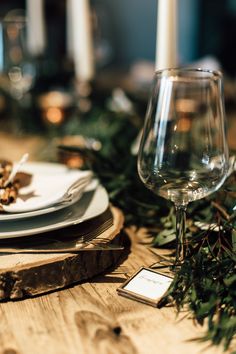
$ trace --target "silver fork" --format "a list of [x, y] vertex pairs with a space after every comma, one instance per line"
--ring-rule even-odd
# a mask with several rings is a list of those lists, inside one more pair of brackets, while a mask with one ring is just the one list
[[92, 173], [91, 176], [86, 176], [81, 178], [69, 187], [62, 197], [61, 199], [56, 205], [70, 202], [71, 201], [75, 198], [75, 195], [78, 199], [81, 196], [84, 191], [84, 190], [88, 184], [91, 180], [92, 176]]
[[76, 253], [81, 251], [110, 250], [121, 250], [125, 248], [121, 245], [119, 245], [110, 243], [110, 239], [102, 236], [103, 233], [110, 228], [113, 224], [113, 220], [110, 218], [101, 225], [93, 230], [78, 237], [64, 240], [60, 240], [60, 237], [56, 238], [52, 237], [43, 237], [43, 244], [41, 239], [41, 244], [37, 245], [36, 241], [27, 241], [12, 247], [7, 244], [0, 244], [0, 254], [4, 254], [39, 253]]

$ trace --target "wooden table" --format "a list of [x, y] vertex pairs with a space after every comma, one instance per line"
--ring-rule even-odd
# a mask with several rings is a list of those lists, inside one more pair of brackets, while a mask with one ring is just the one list
[[167, 308], [157, 309], [117, 295], [116, 289], [130, 275], [142, 265], [148, 266], [156, 261], [156, 257], [148, 245], [149, 240], [140, 229], [138, 233], [133, 227], [126, 231], [131, 243], [131, 248], [127, 247], [127, 252], [118, 266], [102, 276], [98, 276], [88, 282], [76, 285], [69, 288], [33, 298], [12, 302], [0, 303], [0, 354], [7, 354], [38, 354], [46, 353], [67, 354], [87, 353], [106, 354], [114, 353], [141, 354], [161, 353], [168, 354], [180, 353], [185, 354], [194, 353], [214, 354], [223, 352], [222, 348], [208, 347], [209, 343], [201, 344], [192, 340], [204, 333], [202, 328], [194, 324], [192, 319], [185, 312], [176, 317], [175, 308]]
[[[222, 348], [210, 347], [208, 343], [199, 343], [193, 340], [204, 333], [204, 329], [194, 323], [187, 312], [181, 313], [176, 318], [176, 311], [173, 307], [159, 309], [119, 296], [116, 290], [127, 278], [142, 266], [148, 266], [156, 262], [156, 256], [150, 247], [150, 240], [145, 234], [144, 230], [137, 230], [133, 227], [126, 230], [130, 244], [120, 262], [116, 267], [105, 274], [96, 277], [87, 282], [75, 285], [65, 289], [36, 297], [23, 300], [0, 303], [0, 354], [78, 354], [117, 354], [150, 354], [154, 353], [171, 354], [195, 354], [199, 353], [210, 354], [216, 354], [223, 353]], [[5, 148], [7, 141], [3, 142], [3, 135], [1, 141]]]

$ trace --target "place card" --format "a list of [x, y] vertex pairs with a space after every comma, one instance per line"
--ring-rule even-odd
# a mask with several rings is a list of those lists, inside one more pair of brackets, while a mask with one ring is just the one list
[[157, 307], [160, 300], [167, 291], [173, 279], [172, 277], [164, 275], [150, 268], [143, 267], [140, 269], [121, 285], [117, 290], [118, 294], [144, 303], [152, 306]]

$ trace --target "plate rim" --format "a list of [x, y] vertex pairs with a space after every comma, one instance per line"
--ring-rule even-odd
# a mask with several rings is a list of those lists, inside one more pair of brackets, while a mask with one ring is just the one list
[[[105, 188], [99, 183], [94, 190], [94, 196], [89, 206], [93, 203], [95, 203], [94, 199], [96, 198], [100, 200], [101, 196], [100, 196], [102, 192], [103, 196], [103, 205], [99, 207], [101, 208], [99, 211], [86, 216], [86, 213], [89, 207], [85, 211], [83, 215], [76, 220], [76, 219], [69, 221], [67, 220], [63, 222], [63, 221], [57, 223], [53, 223], [50, 227], [46, 226], [43, 226], [36, 228], [26, 230], [14, 231], [4, 232], [0, 232], [0, 240], [17, 238], [30, 236], [42, 234], [45, 232], [49, 232], [68, 227], [69, 226], [76, 225], [100, 215], [106, 210], [109, 205], [109, 199], [108, 194]], [[75, 207], [76, 203], [75, 203], [67, 208], [71, 208]], [[44, 217], [40, 215], [36, 217]], [[78, 203], [81, 201], [79, 200], [76, 202]], [[27, 218], [26, 221], [27, 223]]]

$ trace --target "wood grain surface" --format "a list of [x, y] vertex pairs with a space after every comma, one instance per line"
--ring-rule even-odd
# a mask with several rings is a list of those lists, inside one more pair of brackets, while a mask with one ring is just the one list
[[116, 289], [122, 283], [135, 271], [142, 265], [148, 266], [157, 261], [157, 257], [149, 246], [150, 241], [143, 230], [130, 229], [126, 230], [131, 243], [131, 251], [126, 259], [118, 266], [108, 273], [94, 278], [88, 282], [78, 284], [63, 290], [24, 300], [0, 303], [0, 354], [40, 354], [44, 352], [48, 354], [144, 354], [160, 353], [167, 354], [216, 354], [223, 353], [222, 347], [210, 347], [208, 343], [200, 343], [195, 340], [205, 332], [202, 328], [196, 325], [186, 311], [177, 316], [174, 308], [170, 307], [158, 310], [152, 307], [117, 295]]

